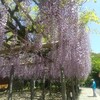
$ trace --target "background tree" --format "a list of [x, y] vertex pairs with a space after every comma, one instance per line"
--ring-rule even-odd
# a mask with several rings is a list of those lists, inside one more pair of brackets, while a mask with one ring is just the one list
[[92, 64], [92, 69], [91, 73], [88, 78], [86, 82], [85, 83], [86, 86], [90, 86], [92, 77], [94, 80], [95, 78], [96, 84], [97, 82], [97, 87], [100, 87], [99, 83], [100, 85], [100, 79], [99, 75], [100, 71], [100, 63], [99, 58], [100, 60], [100, 54], [93, 53], [91, 54]]

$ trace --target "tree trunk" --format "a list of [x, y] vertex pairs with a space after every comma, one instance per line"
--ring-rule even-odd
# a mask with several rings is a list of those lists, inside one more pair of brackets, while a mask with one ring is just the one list
[[45, 77], [44, 75], [42, 82], [42, 100], [45, 100]]
[[31, 78], [30, 83], [30, 89], [31, 95], [30, 99], [33, 100], [34, 98], [34, 78]]
[[67, 100], [66, 89], [66, 87], [65, 76], [63, 72], [63, 70], [61, 70], [61, 81], [62, 93], [62, 100]]
[[35, 84], [36, 85], [35, 81], [36, 82], [34, 79], [34, 89], [36, 88]]
[[78, 96], [79, 90], [78, 81], [79, 80], [75, 79], [75, 88], [76, 98]]
[[14, 73], [14, 67], [13, 65], [10, 72], [10, 76], [9, 89], [8, 96], [8, 100], [12, 100], [12, 97], [13, 85]]
[[67, 86], [66, 95], [67, 93], [67, 100], [71, 100], [71, 95], [70, 88], [71, 87]]
[[72, 100], [76, 100], [75, 91], [75, 87], [74, 89], [75, 84], [74, 86], [74, 81], [72, 79]]
[[52, 94], [52, 89], [51, 91], [52, 87], [51, 81], [50, 79], [49, 91], [49, 96], [53, 95]]

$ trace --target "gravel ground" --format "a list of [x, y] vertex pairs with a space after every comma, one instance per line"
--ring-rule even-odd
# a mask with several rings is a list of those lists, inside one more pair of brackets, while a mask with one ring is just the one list
[[[13, 93], [12, 100], [30, 100], [30, 92], [21, 92], [23, 93], [19, 92], [15, 92], [17, 93]], [[51, 98], [49, 95], [50, 94], [46, 92], [46, 100], [61, 100], [61, 95], [58, 93], [53, 93]], [[0, 92], [0, 100], [7, 100], [8, 95], [7, 92]], [[36, 92], [34, 99], [35, 100], [41, 100], [41, 92]]]
[[[21, 93], [21, 92], [15, 92], [13, 93], [12, 100], [30, 100], [30, 92], [27, 91], [25, 91]], [[61, 99], [61, 96], [59, 92], [58, 93], [52, 93], [52, 97], [50, 97], [48, 92], [45, 92], [46, 93], [46, 100], [63, 100]], [[90, 91], [91, 89], [86, 90], [87, 88], [83, 91], [83, 94], [80, 96], [81, 98], [79, 100], [83, 100], [86, 97], [86, 94], [88, 94], [88, 92], [89, 92], [89, 95], [92, 94], [92, 91]], [[0, 100], [7, 100], [8, 94], [6, 90], [5, 92], [0, 92]], [[34, 98], [34, 100], [41, 100], [41, 91], [37, 91]], [[100, 89], [98, 89], [96, 90], [97, 93], [100, 96]], [[87, 95], [88, 99], [87, 100], [90, 100], [90, 98]], [[84, 94], [84, 93], [86, 93], [86, 94]], [[89, 91], [87, 92], [87, 91]], [[92, 98], [91, 99], [92, 100]], [[86, 91], [85, 90], [86, 90]], [[85, 91], [85, 92], [84, 91]], [[87, 93], [86, 93], [87, 92]], [[90, 92], [91, 92], [91, 93]], [[85, 95], [85, 96], [84, 95]], [[86, 99], [85, 99], [86, 100]], [[94, 100], [94, 99], [93, 100]]]

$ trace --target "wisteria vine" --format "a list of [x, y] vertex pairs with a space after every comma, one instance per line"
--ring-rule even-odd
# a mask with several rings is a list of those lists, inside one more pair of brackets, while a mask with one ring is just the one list
[[[49, 77], [56, 79], [61, 77], [61, 70], [63, 70], [66, 77], [67, 78], [72, 78], [74, 77], [78, 79], [85, 78], [87, 77], [91, 69], [90, 52], [89, 39], [85, 29], [85, 25], [83, 24], [79, 21], [78, 8], [78, 3], [74, 0], [43, 0], [45, 1], [41, 1], [38, 6], [39, 8], [39, 16], [37, 21], [40, 26], [44, 26], [43, 27], [41, 35], [36, 35], [38, 36], [35, 44], [34, 45], [36, 49], [35, 53], [28, 54], [25, 50], [21, 55], [20, 52], [17, 56], [13, 55], [16, 57], [11, 57], [12, 61], [9, 60], [10, 63], [7, 66], [7, 63], [5, 63], [7, 59], [1, 57], [0, 60], [1, 61], [3, 62], [0, 67], [0, 75], [4, 77], [9, 76], [10, 68], [12, 64], [14, 67], [14, 75], [20, 77], [28, 78], [33, 77], [36, 79], [41, 78], [43, 78], [45, 72], [45, 76], [48, 78]], [[40, 52], [42, 48], [42, 35], [44, 36], [48, 38], [47, 44], [48, 43], [53, 43], [50, 52], [47, 53], [44, 57], [42, 53], [39, 54], [38, 52]], [[5, 21], [4, 24], [0, 23], [2, 30], [4, 30], [4, 26], [3, 25], [5, 25], [6, 21], [3, 16], [3, 20]], [[3, 37], [4, 36], [0, 34], [0, 44], [1, 42]], [[50, 59], [52, 60], [50, 61], [49, 62], [46, 58], [46, 57]], [[0, 31], [0, 33], [3, 33], [5, 32], [1, 32], [1, 28]], [[4, 15], [6, 14], [2, 13], [4, 17]]]

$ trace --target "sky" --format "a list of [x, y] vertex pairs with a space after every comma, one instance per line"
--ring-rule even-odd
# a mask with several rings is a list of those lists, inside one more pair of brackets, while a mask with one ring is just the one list
[[[92, 22], [93, 23], [89, 23], [89, 27], [91, 31], [89, 32], [90, 42], [91, 47], [91, 51], [95, 53], [100, 53], [100, 25], [97, 24]], [[89, 9], [95, 10], [96, 13], [99, 18], [100, 16], [100, 0], [96, 0], [98, 2], [94, 3], [93, 1], [95, 0], [90, 0], [92, 2], [88, 2], [84, 4], [84, 8]]]

